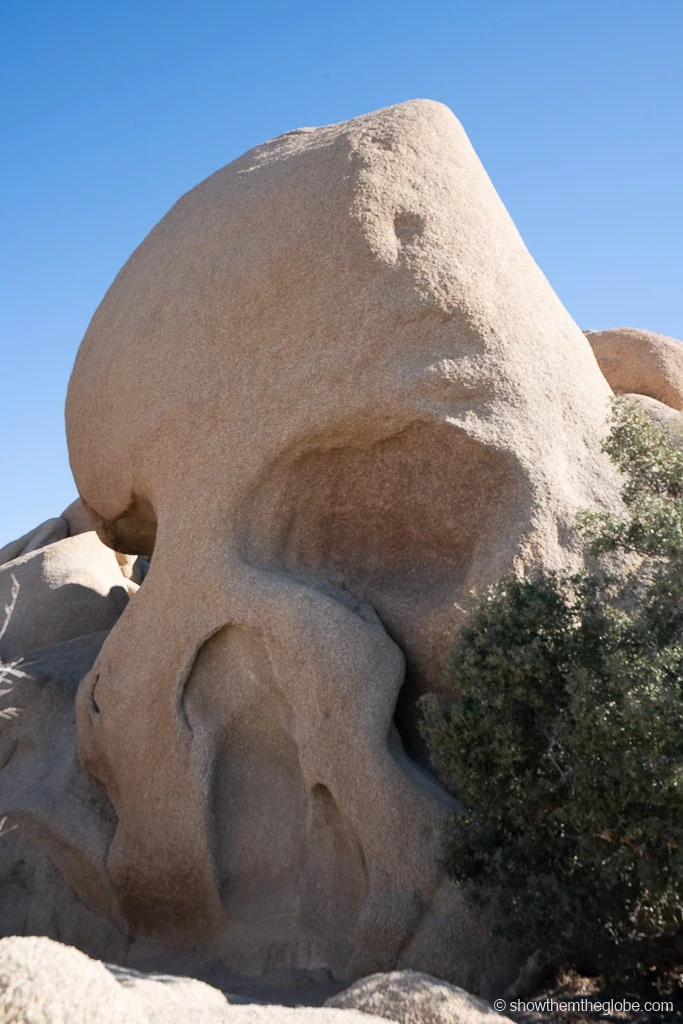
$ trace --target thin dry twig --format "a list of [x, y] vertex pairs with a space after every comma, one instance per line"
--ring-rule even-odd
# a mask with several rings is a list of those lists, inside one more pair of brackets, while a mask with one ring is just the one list
[[[0, 697], [4, 697], [12, 691], [13, 680], [25, 678], [27, 674], [19, 668], [20, 660], [7, 663], [0, 662]], [[5, 617], [0, 632], [0, 640], [4, 636], [17, 602], [20, 586], [16, 577], [11, 573], [11, 582], [10, 601], [4, 608]], [[15, 718], [20, 714], [20, 709], [11, 705], [10, 707], [0, 708], [0, 718], [7, 720]]]
[[12, 573], [10, 576], [11, 581], [10, 602], [4, 607], [5, 619], [0, 631], [0, 640], [2, 639], [8, 627], [9, 623], [17, 602], [20, 586], [18, 580]]

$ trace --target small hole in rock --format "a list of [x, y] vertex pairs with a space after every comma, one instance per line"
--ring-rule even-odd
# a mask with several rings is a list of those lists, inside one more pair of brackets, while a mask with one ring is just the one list
[[407, 244], [424, 231], [424, 219], [420, 214], [404, 211], [396, 214], [394, 218], [394, 228], [396, 236], [401, 244]]

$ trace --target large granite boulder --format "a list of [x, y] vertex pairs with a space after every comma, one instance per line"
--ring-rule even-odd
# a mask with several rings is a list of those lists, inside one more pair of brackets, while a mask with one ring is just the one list
[[[184, 944], [242, 974], [326, 969], [342, 981], [396, 967], [425, 970], [480, 992], [504, 987], [515, 976], [519, 955], [491, 937], [490, 923], [466, 906], [439, 866], [440, 825], [457, 806], [418, 764], [414, 700], [441, 685], [444, 659], [472, 595], [506, 571], [579, 564], [583, 551], [573, 523], [579, 507], [615, 504], [618, 484], [602, 448], [610, 390], [587, 342], [531, 258], [456, 119], [440, 104], [417, 100], [334, 126], [288, 133], [251, 151], [186, 194], [135, 251], [105, 297], [79, 350], [67, 397], [67, 425], [72, 465], [87, 518], [107, 545], [129, 555], [154, 553], [152, 570], [110, 632], [77, 691], [77, 738], [79, 761], [109, 812], [107, 842], [92, 842], [107, 909], [96, 910], [132, 942]], [[90, 888], [72, 877], [69, 884], [93, 910]]]
[[602, 372], [616, 394], [627, 394], [634, 393], [646, 396], [679, 411], [683, 410], [683, 343], [673, 338], [648, 331], [634, 328], [614, 328], [600, 331], [587, 331], [586, 335], [590, 343]]
[[587, 342], [532, 261], [456, 119], [444, 106], [416, 100], [339, 125], [287, 134], [253, 150], [185, 195], [135, 252], [101, 303], [79, 351], [68, 392], [67, 422], [71, 461], [82, 499], [103, 540], [120, 550], [155, 555], [150, 577], [107, 639], [78, 696], [78, 731], [81, 762], [106, 788], [118, 820], [106, 864], [129, 930], [173, 941], [213, 942], [238, 970], [326, 965], [342, 978], [400, 964], [454, 972], [459, 980], [510, 972], [510, 961], [494, 951], [486, 924], [464, 909], [438, 864], [440, 824], [454, 806], [406, 755], [392, 722], [400, 692], [408, 736], [414, 696], [440, 685], [443, 662], [473, 588], [480, 588], [509, 568], [566, 564], [580, 555], [572, 521], [580, 506], [613, 500], [614, 479], [600, 447], [609, 392]]

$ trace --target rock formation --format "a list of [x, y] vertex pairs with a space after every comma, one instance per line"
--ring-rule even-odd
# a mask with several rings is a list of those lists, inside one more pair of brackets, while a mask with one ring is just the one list
[[357, 982], [339, 994], [327, 1000], [326, 1006], [347, 1009], [355, 1009], [404, 1024], [502, 1024], [509, 1019], [494, 1011], [489, 1005], [461, 989], [422, 973], [411, 971], [396, 971], [370, 976]]
[[115, 981], [103, 965], [90, 959], [82, 953], [44, 938], [28, 937], [15, 937], [0, 939], [0, 1020], [5, 1024], [148, 1024], [148, 1019], [134, 997]]
[[[15, 930], [43, 930], [108, 959], [137, 966], [148, 957], [186, 957], [185, 971], [201, 974], [217, 964], [239, 976], [322, 971], [341, 981], [399, 967], [428, 971], [476, 991], [502, 990], [516, 974], [518, 954], [491, 937], [490, 924], [465, 906], [439, 865], [440, 825], [457, 807], [424, 769], [415, 729], [415, 697], [441, 686], [444, 660], [472, 596], [508, 569], [579, 564], [583, 551], [573, 523], [580, 507], [616, 504], [617, 480], [601, 447], [611, 391], [587, 342], [531, 258], [456, 119], [440, 104], [417, 100], [334, 126], [288, 133], [251, 151], [184, 196], [135, 251], [98, 308], [77, 356], [66, 403], [70, 456], [82, 503], [8, 547], [0, 579], [21, 573], [34, 611], [7, 649], [25, 656], [27, 713], [8, 725], [7, 767], [0, 773], [0, 801], [25, 827], [0, 854], [0, 874], [28, 885], [16, 864], [49, 878], [50, 912], [38, 925], [30, 900]], [[69, 564], [80, 549], [91, 552], [76, 576], [58, 576], [59, 609], [52, 613], [51, 566]], [[105, 621], [97, 616], [118, 586], [127, 598]], [[68, 605], [68, 587], [81, 585], [84, 612]], [[82, 616], [77, 632], [57, 625], [61, 613]], [[141, 587], [140, 555], [153, 563]]]
[[683, 345], [676, 339], [640, 329], [628, 328], [616, 328], [607, 330], [585, 332], [587, 336], [603, 374], [616, 394], [634, 393], [648, 397], [679, 411], [683, 410]]
[[622, 397], [625, 401], [638, 408], [648, 416], [657, 424], [669, 432], [674, 438], [683, 439], [683, 412], [657, 400], [642, 394], [627, 393]]
[[0, 1024], [384, 1024], [388, 1020], [397, 1024], [490, 1024], [509, 1020], [466, 993], [424, 975], [396, 972], [385, 978], [371, 977], [320, 1008], [250, 1004], [190, 978], [128, 971], [87, 958], [82, 952], [42, 937], [14, 937], [0, 940]]
[[13, 586], [18, 587], [15, 604], [4, 634], [0, 639], [0, 658], [8, 662], [33, 650], [93, 632], [111, 630], [138, 585], [123, 576], [114, 552], [104, 546], [93, 531], [49, 543], [0, 566], [0, 603], [4, 607], [11, 603]]
[[573, 555], [572, 521], [578, 508], [610, 496], [610, 472], [599, 450], [609, 390], [584, 339], [531, 259], [456, 119], [439, 104], [414, 101], [336, 126], [287, 134], [250, 152], [184, 196], [134, 253], [96, 312], [77, 357], [66, 402], [69, 448], [79, 492], [102, 539], [119, 550], [155, 556], [145, 587], [111, 633], [78, 695], [79, 756], [112, 800], [118, 824], [106, 865], [128, 930], [178, 942], [217, 941], [226, 959], [244, 971], [325, 964], [344, 978], [402, 963], [434, 967], [448, 919], [457, 970], [482, 972], [479, 927], [449, 893], [437, 865], [440, 824], [451, 805], [406, 757], [391, 720], [408, 671], [404, 708], [416, 693], [439, 686], [443, 661], [473, 586], [481, 587], [514, 564], [561, 564]]

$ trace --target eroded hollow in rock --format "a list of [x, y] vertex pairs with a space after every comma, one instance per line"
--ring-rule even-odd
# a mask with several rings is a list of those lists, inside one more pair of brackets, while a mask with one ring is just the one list
[[467, 602], [473, 575], [480, 579], [482, 566], [495, 556], [495, 538], [515, 528], [515, 510], [521, 506], [523, 483], [518, 464], [506, 451], [481, 444], [451, 422], [416, 422], [380, 440], [364, 444], [363, 434], [351, 440], [309, 442], [304, 452], [294, 452], [279, 460], [252, 491], [242, 514], [242, 547], [246, 559], [323, 582], [375, 608], [386, 629], [407, 656], [406, 680], [396, 708], [396, 723], [408, 754], [424, 764], [424, 750], [416, 726], [415, 701], [420, 692], [440, 686], [444, 660]]
[[221, 954], [235, 967], [247, 971], [255, 949], [262, 950], [265, 942], [267, 959], [273, 969], [289, 966], [293, 959], [317, 958], [325, 965], [332, 949], [338, 965], [352, 957], [356, 923], [368, 889], [368, 873], [362, 846], [351, 822], [326, 784], [307, 782], [297, 745], [305, 725], [282, 691], [261, 635], [256, 631], [228, 625], [204, 643], [197, 657], [183, 701], [188, 722], [196, 738], [213, 751], [210, 804], [212, 820], [225, 825], [213, 831], [215, 861], [222, 879], [221, 897], [230, 926], [219, 941]]

